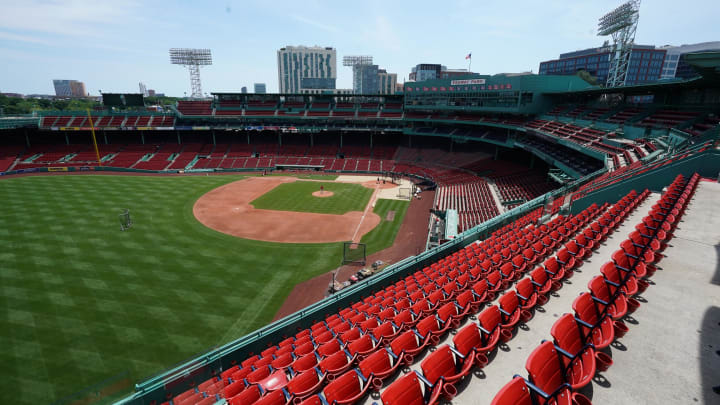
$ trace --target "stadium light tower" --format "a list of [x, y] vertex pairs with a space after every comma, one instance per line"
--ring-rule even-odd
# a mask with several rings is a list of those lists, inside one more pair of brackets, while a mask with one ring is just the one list
[[176, 48], [169, 49], [170, 59], [172, 64], [181, 65], [188, 67], [190, 73], [191, 87], [191, 98], [202, 98], [203, 96], [200, 77], [200, 65], [212, 65], [212, 58], [210, 49], [198, 49]]
[[347, 66], [352, 67], [353, 71], [353, 91], [358, 94], [362, 88], [362, 83], [363, 77], [362, 70], [362, 66], [367, 65], [373, 65], [373, 56], [363, 55], [365, 56], [343, 56], [343, 66]]
[[639, 12], [640, 0], [630, 0], [610, 12], [599, 19], [598, 28], [598, 36], [611, 36], [613, 40], [613, 45], [610, 55], [608, 75], [606, 83], [607, 87], [624, 86], [628, 69], [630, 55], [634, 41], [639, 18]]

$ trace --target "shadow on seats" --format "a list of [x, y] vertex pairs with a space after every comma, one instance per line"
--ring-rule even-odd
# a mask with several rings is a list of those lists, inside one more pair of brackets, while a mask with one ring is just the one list
[[716, 285], [720, 285], [720, 244], [713, 246], [715, 247], [716, 255], [716, 266], [715, 271], [711, 280], [711, 283]]
[[702, 319], [699, 353], [702, 383], [703, 404], [717, 404], [720, 400], [720, 393], [715, 393], [712, 387], [720, 387], [720, 356], [717, 351], [720, 350], [718, 343], [720, 340], [720, 307], [712, 306], [707, 309]]

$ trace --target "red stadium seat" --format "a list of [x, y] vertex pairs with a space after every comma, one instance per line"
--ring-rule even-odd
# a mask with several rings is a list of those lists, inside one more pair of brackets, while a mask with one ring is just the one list
[[415, 372], [411, 372], [395, 381], [381, 393], [381, 398], [384, 405], [433, 405], [437, 403], [441, 394], [442, 388], [441, 384], [433, 387], [423, 382], [419, 376]]
[[289, 400], [293, 402], [296, 398], [301, 400], [317, 392], [324, 385], [326, 375], [321, 374], [317, 369], [310, 369], [293, 377], [286, 386], [285, 389], [289, 396]]
[[348, 371], [327, 384], [323, 390], [324, 396], [328, 404], [349, 405], [357, 402], [364, 397], [367, 392], [373, 385], [361, 375], [360, 372], [353, 369]]
[[567, 381], [571, 384], [573, 390], [580, 389], [589, 383], [595, 374], [596, 369], [595, 352], [594, 347], [591, 343], [587, 343], [581, 329], [571, 314], [564, 314], [555, 322], [551, 328], [551, 334], [555, 340], [556, 348], [562, 356]]
[[455, 351], [449, 345], [442, 345], [424, 359], [421, 363], [421, 368], [424, 376], [433, 386], [442, 380], [443, 385], [456, 383], [469, 374], [474, 364], [474, 357], [466, 357]]

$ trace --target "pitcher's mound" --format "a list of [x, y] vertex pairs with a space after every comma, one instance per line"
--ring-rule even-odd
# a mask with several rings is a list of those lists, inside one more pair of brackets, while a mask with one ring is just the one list
[[331, 191], [324, 190], [322, 191], [316, 191], [312, 193], [313, 196], [323, 198], [330, 197], [334, 195], [335, 194]]

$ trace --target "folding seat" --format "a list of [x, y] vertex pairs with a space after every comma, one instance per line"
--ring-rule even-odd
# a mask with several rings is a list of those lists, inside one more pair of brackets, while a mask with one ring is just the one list
[[271, 346], [261, 352], [260, 355], [261, 358], [267, 357], [271, 357], [278, 349], [278, 347], [276, 346]]
[[400, 330], [406, 330], [412, 327], [416, 324], [420, 317], [414, 316], [413, 312], [409, 309], [406, 309], [399, 312], [392, 320], [393, 324]]
[[[373, 353], [359, 363], [358, 368], [362, 374], [367, 379], [378, 379], [380, 383], [389, 377], [393, 376], [402, 365], [407, 365], [401, 357], [396, 356], [391, 352], [385, 349], [381, 349]], [[373, 381], [373, 384], [378, 384]]]
[[244, 380], [246, 376], [252, 372], [253, 370], [249, 365], [248, 367], [244, 367], [237, 370], [231, 374], [230, 379], [233, 381], [240, 381]]
[[270, 375], [272, 371], [271, 367], [267, 366], [263, 366], [248, 374], [245, 378], [246, 384], [256, 384]]
[[344, 351], [339, 351], [325, 358], [316, 365], [322, 372], [335, 376], [339, 375], [344, 372], [348, 370], [353, 364], [350, 359], [349, 354]]
[[459, 290], [465, 290], [469, 285], [469, 284], [473, 278], [470, 272], [466, 272], [456, 278], [455, 281], [457, 284]]
[[629, 238], [635, 246], [639, 248], [643, 248], [647, 247], [649, 249], [654, 252], [660, 250], [661, 246], [660, 241], [654, 238], [644, 236], [636, 230], [629, 233]]
[[526, 277], [516, 284], [516, 294], [520, 302], [522, 310], [530, 310], [536, 305], [537, 301], [538, 294], [532, 282], [532, 278]]
[[429, 334], [435, 336], [441, 336], [451, 328], [452, 324], [451, 322], [443, 322], [436, 314], [431, 314], [420, 320], [416, 325], [415, 329], [419, 334], [422, 338], [426, 338]]
[[331, 328], [331, 329], [335, 334], [336, 336], [346, 332], [347, 331], [351, 329], [351, 324], [348, 322], [340, 322], [340, 323]]
[[[471, 290], [473, 297], [472, 304], [479, 308], [483, 304], [489, 300], [488, 295], [488, 284], [486, 279], [483, 279], [473, 284]], [[472, 312], [477, 312], [476, 310]]]
[[621, 248], [624, 252], [627, 257], [633, 259], [632, 264], [636, 260], [641, 261], [647, 264], [653, 263], [655, 261], [655, 257], [654, 252], [650, 249], [646, 249], [635, 245], [632, 240], [628, 239], [620, 243]]
[[[639, 282], [634, 273], [625, 273], [618, 269], [616, 265], [612, 262], [607, 262], [601, 266], [601, 271], [606, 283], [608, 283], [615, 287], [621, 287], [622, 292], [627, 296], [631, 296], [636, 295], [639, 291]], [[643, 291], [648, 287], [645, 284]], [[646, 284], [646, 281], [642, 282]]]
[[[213, 395], [212, 396], [208, 396], [199, 401], [194, 403], [194, 405], [212, 405], [216, 403], [217, 402], [217, 398]], [[278, 403], [278, 405], [285, 404], [284, 399], [284, 395], [283, 397], [283, 401], [282, 403]], [[268, 405], [268, 403], [263, 404]]]
[[571, 386], [566, 378], [562, 363], [558, 357], [560, 355], [551, 341], [545, 341], [538, 346], [529, 356], [526, 362], [526, 368], [529, 374], [529, 379], [532, 384], [552, 398], [556, 399], [557, 403], [571, 404]]
[[398, 379], [385, 389], [381, 394], [381, 399], [384, 405], [433, 405], [437, 403], [442, 393], [442, 385], [439, 384], [433, 387], [415, 372], [411, 372], [406, 375]]
[[[275, 390], [277, 391], [272, 391], [268, 393], [255, 402], [254, 401], [254, 405], [284, 405], [288, 403], [285, 393], [281, 390]], [[213, 402], [208, 402], [208, 404], [213, 404], [217, 401], [213, 398]]]
[[498, 301], [499, 309], [501, 313], [502, 324], [501, 327], [506, 330], [511, 331], [516, 326], [520, 319], [521, 311], [520, 303], [516, 293], [514, 290], [510, 290], [501, 296]]
[[407, 298], [402, 298], [404, 299], [401, 299], [396, 302], [395, 303], [394, 307], [396, 311], [401, 311], [410, 307], [411, 303], [410, 302]]
[[422, 317], [433, 312], [435, 308], [431, 304], [427, 299], [423, 298], [412, 305], [409, 309], [418, 317]]
[[306, 343], [296, 347], [293, 353], [296, 357], [300, 357], [312, 352], [316, 349], [315, 348], [312, 342], [308, 342]]
[[195, 392], [194, 390], [177, 396], [173, 400], [173, 404], [186, 405], [193, 405], [198, 402], [204, 398], [203, 392]]
[[[411, 360], [407, 363], [412, 363], [412, 359], [424, 350], [430, 344], [435, 345], [439, 342], [438, 338], [430, 334], [424, 338], [415, 331], [413, 330], [409, 330], [402, 333], [390, 342], [389, 348], [393, 354], [406, 360]], [[408, 358], [404, 357], [406, 356], [411, 356]]]
[[667, 237], [667, 233], [661, 229], [654, 229], [650, 228], [644, 223], [640, 223], [635, 226], [635, 230], [641, 234], [645, 238], [658, 240], [660, 242], [664, 241]]
[[611, 257], [617, 268], [624, 273], [628, 274], [632, 273], [637, 277], [642, 277], [646, 276], [648, 267], [642, 260], [638, 260], [634, 259], [638, 256], [629, 255], [622, 250], [618, 250], [613, 253]]
[[230, 398], [227, 402], [231, 405], [250, 405], [257, 401], [261, 397], [263, 393], [258, 385], [250, 385], [244, 390], [238, 394]]
[[586, 337], [586, 343], [592, 343], [596, 349], [601, 349], [610, 345], [615, 337], [615, 330], [611, 316], [603, 314], [604, 306], [594, 301], [590, 293], [584, 292], [574, 300], [572, 306], [575, 313], [575, 319], [583, 328], [583, 333]]
[[536, 261], [538, 261], [547, 254], [547, 249], [543, 243], [542, 240], [538, 240], [531, 245], [532, 250], [536, 256]]
[[532, 248], [527, 248], [522, 251], [522, 257], [525, 262], [526, 266], [531, 266], [535, 264], [539, 259], [535, 252], [534, 252]]
[[378, 346], [383, 345], [396, 337], [401, 333], [403, 329], [394, 325], [392, 321], [386, 321], [381, 324], [376, 328], [372, 332], [372, 336], [377, 342]]
[[353, 360], [359, 359], [360, 360], [368, 355], [377, 349], [376, 342], [370, 334], [365, 334], [359, 338], [349, 343], [346, 347], [346, 349], [351, 356], [353, 356]]
[[354, 404], [364, 397], [372, 386], [371, 382], [364, 378], [358, 370], [352, 369], [337, 377], [333, 381], [326, 385], [322, 392], [327, 404], [347, 405]]
[[551, 335], [553, 336], [556, 349], [561, 355], [564, 366], [566, 381], [571, 384], [573, 390], [577, 390], [587, 385], [595, 374], [596, 370], [596, 353], [592, 343], [588, 343], [580, 327], [571, 314], [564, 314], [555, 322], [551, 328]]
[[[577, 260], [581, 260], [586, 257], [587, 250], [585, 248], [578, 245], [575, 240], [571, 240], [565, 244], [565, 249], [567, 249], [568, 253], [573, 256]], [[578, 235], [581, 236], [583, 235]]]
[[468, 289], [457, 295], [454, 304], [458, 310], [458, 319], [463, 319], [469, 315], [475, 313], [479, 310], [479, 306], [473, 303], [474, 300], [473, 291]]
[[332, 332], [328, 330], [325, 331], [314, 338], [314, 342], [318, 345], [320, 345], [324, 344], [328, 342], [334, 338], [334, 336]]
[[561, 281], [565, 276], [565, 271], [564, 266], [561, 265], [553, 255], [552, 257], [548, 258], [544, 263], [544, 268], [547, 273], [550, 274], [552, 281]]
[[[291, 365], [290, 364], [290, 369], [293, 374], [301, 373], [313, 368], [318, 364], [318, 357], [315, 353], [311, 353], [302, 357], [295, 359]], [[329, 353], [328, 356], [331, 354], [333, 353]]]
[[571, 405], [571, 396], [566, 385], [558, 389], [556, 393], [548, 394], [541, 390], [533, 384], [519, 376], [515, 376], [511, 381], [501, 388], [492, 400], [491, 405], [537, 405], [541, 404], [562, 405]]
[[371, 305], [365, 312], [365, 314], [369, 317], [378, 313], [383, 309], [378, 305]]
[[515, 280], [519, 279], [526, 270], [527, 268], [527, 263], [523, 255], [517, 255], [512, 258], [511, 263], [514, 269], [515, 273]]
[[[271, 364], [273, 360], [273, 356], [269, 356], [267, 357], [263, 357], [258, 360], [254, 363], [253, 362], [252, 367], [257, 368]], [[282, 355], [286, 353], [282, 353], [281, 355]]]
[[[589, 257], [592, 251], [595, 246], [595, 241], [592, 236], [592, 232], [588, 227], [584, 232], [577, 235], [574, 241], [577, 245], [585, 250], [585, 254], [584, 257]], [[586, 235], [590, 231], [591, 236]]]
[[281, 369], [289, 367], [292, 363], [293, 363], [294, 359], [293, 355], [289, 353], [286, 353], [272, 360], [273, 361], [269, 364], [271, 365], [273, 369]]
[[439, 347], [432, 353], [427, 356], [421, 363], [422, 375], [433, 385], [440, 383], [444, 386], [450, 384], [455, 384], [469, 374], [475, 364], [474, 357], [466, 357], [446, 344]]
[[612, 318], [617, 320], [625, 316], [628, 310], [628, 304], [625, 295], [621, 293], [621, 290], [605, 282], [604, 278], [601, 276], [596, 276], [588, 282], [588, 287], [593, 299], [597, 303], [601, 304], [603, 307]]
[[341, 342], [345, 345], [349, 344], [351, 342], [360, 338], [361, 336], [361, 332], [359, 328], [353, 328], [339, 335], [339, 338]]
[[552, 239], [549, 235], [546, 235], [542, 238], [541, 243], [542, 243], [544, 247], [546, 252], [549, 252], [554, 250], [557, 245], [558, 242]]
[[321, 345], [316, 349], [316, 353], [323, 358], [333, 354], [338, 351], [342, 348], [341, 342], [337, 339], [333, 339]]
[[[546, 296], [553, 288], [553, 280], [543, 267], [539, 266], [530, 272], [530, 276], [531, 282], [539, 296]], [[560, 282], [556, 282], [555, 289], [560, 289]], [[543, 299], [539, 298], [539, 300], [544, 301]], [[541, 301], [541, 306], [543, 303]]]
[[514, 252], [513, 251], [510, 247], [506, 247], [502, 249], [500, 254], [502, 257], [502, 259], [503, 261], [508, 260], [511, 258]]
[[441, 300], [441, 304], [449, 302], [453, 300], [458, 292], [459, 288], [457, 283], [453, 281], [450, 281], [443, 285], [441, 290], [445, 296]]
[[312, 368], [293, 377], [288, 383], [283, 390], [286, 394], [288, 398], [288, 404], [298, 400], [302, 400], [315, 393], [322, 387], [326, 380], [326, 375], [322, 374], [318, 369]]
[[372, 332], [379, 324], [377, 320], [378, 319], [374, 317], [366, 320], [359, 325], [359, 327], [363, 332], [368, 333], [372, 333]]
[[454, 302], [449, 302], [439, 307], [436, 315], [439, 321], [441, 321], [443, 325], [449, 324], [449, 327], [453, 329], [458, 327], [464, 317], [464, 313], [460, 311], [462, 308], [458, 306], [456, 302], [452, 301]]
[[258, 355], [254, 355], [254, 356], [249, 357], [241, 362], [241, 368], [249, 367], [252, 366], [255, 362], [261, 358], [262, 357]]
[[487, 259], [482, 262], [479, 265], [482, 271], [482, 275], [486, 275], [490, 273], [495, 267], [490, 259]]
[[221, 372], [220, 376], [222, 380], [226, 381], [230, 378], [233, 373], [241, 369], [238, 365], [237, 365], [235, 365]]
[[246, 386], [245, 382], [241, 380], [236, 380], [224, 387], [220, 395], [223, 397], [228, 399], [233, 397], [245, 390]]
[[488, 296], [490, 300], [494, 299], [497, 294], [505, 289], [510, 285], [510, 281], [503, 278], [499, 270], [496, 270], [488, 274], [485, 280], [488, 286]]
[[258, 382], [263, 392], [273, 391], [281, 389], [286, 386], [289, 380], [287, 370], [276, 370], [278, 371], [273, 371], [270, 375]]
[[497, 266], [501, 265], [504, 261], [504, 259], [500, 253], [496, 253], [498, 254], [494, 254], [490, 259], [491, 263], [494, 265], [492, 266]]
[[599, 243], [603, 241], [607, 236], [609, 229], [605, 227], [601, 226], [599, 221], [596, 221], [591, 224], [590, 228], [591, 232], [595, 235], [594, 240]]
[[511, 282], [519, 278], [521, 275], [520, 273], [516, 272], [515, 268], [512, 262], [508, 261], [500, 267], [501, 276], [505, 280]]
[[581, 264], [579, 260], [574, 257], [566, 247], [561, 248], [555, 256], [555, 260], [562, 266], [565, 271], [565, 277], [569, 278], [572, 276], [574, 268]]

